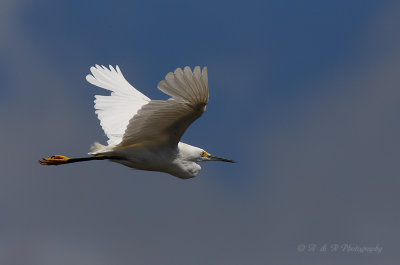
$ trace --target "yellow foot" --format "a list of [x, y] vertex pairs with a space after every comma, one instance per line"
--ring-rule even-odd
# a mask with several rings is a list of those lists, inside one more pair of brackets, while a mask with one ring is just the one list
[[71, 158], [65, 157], [67, 156], [56, 155], [49, 158], [44, 158], [41, 160], [39, 160], [39, 163], [42, 165], [59, 165], [67, 163], [67, 161]]

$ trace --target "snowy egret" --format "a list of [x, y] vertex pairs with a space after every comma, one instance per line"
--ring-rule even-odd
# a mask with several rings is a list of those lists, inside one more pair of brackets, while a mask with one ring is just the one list
[[180, 142], [181, 137], [189, 126], [204, 113], [209, 99], [208, 76], [206, 66], [202, 70], [198, 65], [192, 70], [187, 65], [183, 70], [179, 68], [167, 74], [164, 80], [158, 83], [158, 89], [172, 97], [167, 100], [151, 100], [128, 83], [118, 66], [114, 67], [96, 66], [90, 68], [91, 74], [86, 76], [86, 80], [93, 85], [112, 91], [110, 96], [95, 95], [95, 108], [102, 127], [108, 138], [107, 146], [94, 142], [88, 157], [73, 158], [57, 155], [38, 161], [43, 165], [57, 165], [94, 160], [109, 160], [135, 169], [164, 172], [183, 179], [195, 177], [202, 169], [197, 162], [210, 161], [221, 161], [234, 163], [233, 160], [211, 155], [203, 149]]

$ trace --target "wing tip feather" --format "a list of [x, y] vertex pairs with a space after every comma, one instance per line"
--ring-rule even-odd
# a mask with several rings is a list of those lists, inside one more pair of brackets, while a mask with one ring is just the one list
[[173, 98], [181, 101], [181, 100], [195, 103], [200, 101], [204, 103], [208, 103], [209, 94], [208, 87], [207, 66], [203, 66], [202, 70], [200, 66], [195, 66], [192, 70], [189, 66], [185, 66], [182, 71], [182, 68], [176, 68], [174, 72], [170, 72], [166, 75], [164, 80], [160, 81], [158, 84], [158, 88], [165, 93], [169, 95]]

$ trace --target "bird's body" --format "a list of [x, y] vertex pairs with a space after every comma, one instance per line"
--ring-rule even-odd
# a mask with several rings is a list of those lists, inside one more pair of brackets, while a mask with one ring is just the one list
[[135, 169], [164, 172], [178, 177], [183, 179], [195, 177], [200, 172], [201, 168], [196, 162], [197, 162], [194, 154], [192, 159], [189, 158], [191, 153], [198, 150], [201, 154], [201, 149], [181, 142], [176, 147], [151, 145], [151, 143], [127, 148], [115, 149], [110, 153], [105, 154], [108, 155], [112, 155], [125, 158], [124, 160], [118, 159], [113, 161]]
[[180, 142], [181, 137], [190, 124], [202, 115], [206, 108], [209, 96], [207, 70], [204, 66], [202, 72], [198, 66], [193, 71], [188, 67], [176, 69], [174, 73], [170, 73], [158, 85], [159, 89], [172, 97], [167, 100], [151, 100], [128, 83], [117, 65], [115, 69], [97, 65], [91, 68], [92, 74], [86, 77], [87, 81], [92, 84], [112, 91], [111, 96], [96, 96], [95, 105], [96, 112], [104, 131], [109, 138], [107, 147], [96, 142], [93, 146], [90, 153], [91, 157], [79, 158], [69, 158], [62, 156], [55, 156], [41, 160], [40, 163], [46, 165], [57, 165], [92, 160], [100, 160], [107, 159], [135, 169], [164, 172], [183, 179], [195, 177], [202, 168], [196, 163], [203, 161], [217, 161], [234, 162], [231, 160], [213, 156], [199, 148]]

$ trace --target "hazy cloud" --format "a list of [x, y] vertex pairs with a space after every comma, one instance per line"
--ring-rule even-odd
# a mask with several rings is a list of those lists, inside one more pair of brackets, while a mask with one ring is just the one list
[[[211, 105], [214, 116], [206, 116], [188, 133], [209, 149], [229, 145], [225, 151], [241, 161], [232, 167], [220, 165], [205, 165], [200, 177], [187, 181], [181, 181], [165, 174], [136, 171], [109, 163], [92, 163], [62, 167], [41, 167], [36, 161], [43, 156], [55, 153], [78, 155], [85, 153], [92, 141], [104, 139], [90, 103], [92, 98], [82, 76], [74, 80], [75, 75], [65, 70], [73, 65], [61, 66], [42, 45], [20, 22], [29, 6], [25, 2], [2, 1], [0, 10], [8, 16], [0, 16], [2, 37], [0, 69], [6, 69], [8, 99], [0, 101], [1, 138], [0, 219], [0, 263], [7, 264], [292, 264], [391, 264], [400, 259], [396, 246], [399, 237], [398, 178], [399, 93], [398, 84], [400, 58], [397, 28], [399, 5], [391, 5], [377, 15], [360, 47], [361, 52], [358, 57], [316, 77], [312, 83], [298, 85], [309, 87], [312, 93], [305, 97], [293, 97], [290, 107], [276, 104], [274, 109], [253, 102], [269, 101], [268, 78], [264, 73], [265, 66], [254, 51], [249, 58], [241, 55], [228, 62], [213, 62], [215, 72], [223, 74], [213, 76], [215, 88], [224, 89], [224, 94], [215, 89], [214, 100], [222, 103], [225, 95], [235, 104]], [[345, 243], [384, 247], [382, 254], [316, 253], [299, 253], [296, 247], [300, 244]], [[215, 132], [213, 140], [203, 136], [211, 127]], [[85, 62], [76, 62], [78, 68], [88, 67]], [[249, 96], [243, 100], [243, 91]], [[80, 102], [79, 97], [88, 97]]]

